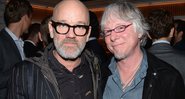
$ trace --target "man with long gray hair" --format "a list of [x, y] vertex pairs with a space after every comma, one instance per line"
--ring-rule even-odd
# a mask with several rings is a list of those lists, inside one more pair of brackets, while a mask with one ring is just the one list
[[109, 67], [112, 73], [108, 78], [103, 96], [103, 99], [185, 99], [185, 89], [182, 78], [179, 72], [170, 65], [160, 60], [146, 51], [141, 45], [145, 38], [147, 34], [149, 28], [142, 15], [138, 8], [127, 2], [117, 2], [112, 4], [111, 4], [106, 8], [102, 18], [101, 26], [107, 47], [114, 56], [111, 61]]

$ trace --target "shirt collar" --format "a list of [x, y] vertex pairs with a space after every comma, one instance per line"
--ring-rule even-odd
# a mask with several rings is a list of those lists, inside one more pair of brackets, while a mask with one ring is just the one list
[[19, 40], [19, 38], [10, 30], [6, 27], [5, 29], [9, 35], [13, 38], [14, 42], [16, 40]]
[[95, 37], [90, 37], [88, 41], [95, 40], [97, 38]]
[[[142, 49], [141, 47], [141, 49], [143, 53], [143, 57], [141, 65], [140, 69], [141, 67], [141, 75], [144, 77], [146, 75], [146, 71], [148, 67], [147, 57], [146, 52], [143, 47]], [[118, 74], [117, 71], [118, 73], [117, 69], [116, 60], [114, 56], [111, 60], [110, 65], [109, 63], [109, 68], [112, 73], [112, 74], [116, 74], [117, 75]], [[119, 75], [118, 76], [119, 78]]]
[[12, 38], [15, 42], [17, 41], [21, 42], [22, 46], [24, 43], [22, 39], [17, 37], [11, 30], [6, 27], [5, 29], [7, 32]]
[[152, 45], [160, 43], [165, 43], [170, 44], [170, 42], [166, 40], [157, 40], [153, 42]]
[[36, 45], [33, 41], [29, 40], [25, 40], [25, 42], [29, 42], [33, 44], [35, 47]]
[[[145, 52], [144, 48], [141, 48], [141, 49], [143, 53], [143, 57], [140, 68], [138, 70], [135, 75], [136, 75], [132, 83], [125, 91], [131, 90], [133, 88], [137, 86], [135, 85], [138, 85], [146, 76], [148, 66], [147, 57], [146, 50]], [[117, 83], [118, 87], [122, 89], [122, 85], [121, 83], [120, 76], [117, 69], [116, 62], [115, 58], [113, 57], [111, 61], [111, 65], [110, 63], [109, 68], [111, 70], [112, 74], [112, 79], [115, 83], [116, 85]]]

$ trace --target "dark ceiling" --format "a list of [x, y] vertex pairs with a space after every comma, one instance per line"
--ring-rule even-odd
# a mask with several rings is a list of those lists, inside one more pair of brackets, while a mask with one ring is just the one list
[[[85, 4], [88, 8], [92, 8], [97, 7], [95, 8], [99, 7], [103, 7], [111, 3], [112, 2], [116, 1], [114, 0], [79, 0], [81, 1], [85, 3]], [[30, 0], [31, 3], [35, 5], [37, 5], [49, 7], [54, 7], [57, 3], [61, 1], [62, 0]], [[135, 3], [140, 3], [145, 2], [146, 3], [155, 2], [159, 2], [174, 1], [178, 1], [176, 0], [124, 0], [122, 1], [127, 1]]]
[[[144, 15], [147, 15], [152, 9], [163, 8], [164, 8], [172, 12], [174, 16], [184, 16], [185, 14], [185, 10], [184, 12], [185, 6], [185, 0], [122, 0], [124, 1], [128, 1], [133, 3], [138, 7], [140, 8]], [[62, 0], [29, 0], [32, 5], [33, 5], [34, 11], [34, 19], [36, 20], [40, 20], [44, 17], [52, 14], [52, 9], [57, 3], [61, 1]], [[100, 20], [105, 7], [106, 6], [111, 3], [117, 0], [81, 0], [90, 10], [95, 12]]]
[[[83, 2], [84, 2], [85, 5], [89, 8], [91, 8], [95, 6], [95, 7], [102, 6], [106, 5], [114, 1], [112, 0], [79, 0]], [[57, 3], [61, 1], [62, 0], [30, 0], [31, 3], [35, 5], [37, 5], [49, 7], [54, 7]]]

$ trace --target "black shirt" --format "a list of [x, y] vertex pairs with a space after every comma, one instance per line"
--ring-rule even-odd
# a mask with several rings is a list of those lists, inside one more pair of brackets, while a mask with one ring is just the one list
[[75, 68], [74, 68], [72, 72], [71, 72], [61, 64], [58, 61], [54, 56], [52, 52], [52, 50], [49, 55], [50, 59], [49, 57], [50, 66], [54, 73], [56, 77], [59, 87], [59, 89], [61, 93], [63, 99], [93, 99], [93, 90], [92, 75], [91, 71], [89, 65], [90, 67], [90, 65], [82, 54], [81, 59], [81, 63]]

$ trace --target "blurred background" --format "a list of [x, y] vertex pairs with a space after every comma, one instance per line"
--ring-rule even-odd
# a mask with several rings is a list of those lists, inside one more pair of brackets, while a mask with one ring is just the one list
[[[173, 14], [175, 19], [181, 19], [185, 20], [185, 0], [124, 0], [122, 1], [127, 1], [131, 2], [139, 8], [146, 18], [147, 16], [151, 10], [161, 8], [163, 8], [169, 11]], [[47, 16], [52, 15], [52, 11], [54, 6], [59, 2], [62, 0], [29, 0], [33, 7], [34, 12], [33, 13], [33, 18], [32, 23], [38, 22], [42, 22], [40, 21]], [[115, 1], [116, 0], [81, 0], [89, 9], [97, 15], [99, 22], [101, 19], [101, 17], [105, 7], [109, 4]], [[1, 29], [5, 26], [4, 23], [3, 15], [5, 6], [8, 1], [9, 0], [0, 0], [0, 29]], [[101, 43], [106, 50], [105, 45], [103, 38], [100, 37], [99, 39], [100, 45]]]
[[[125, 0], [133, 3], [139, 8], [146, 17], [148, 13], [149, 12], [153, 9], [160, 8], [164, 8], [172, 12], [175, 18], [178, 18], [185, 19], [185, 0]], [[62, 0], [29, 0], [32, 5], [34, 9], [33, 20], [33, 22], [41, 21], [44, 17], [52, 14], [52, 10], [55, 5]], [[98, 17], [99, 20], [101, 20], [101, 16], [104, 10], [105, 6], [106, 6], [111, 3], [115, 1], [116, 0], [81, 0], [91, 11], [95, 12]], [[4, 23], [3, 18], [4, 8], [8, 0], [0, 0], [0, 29], [3, 27]]]

